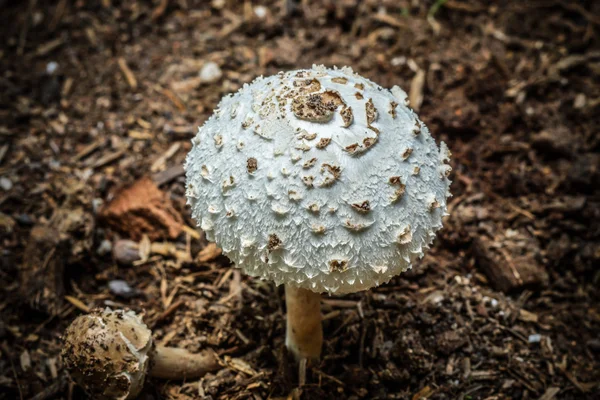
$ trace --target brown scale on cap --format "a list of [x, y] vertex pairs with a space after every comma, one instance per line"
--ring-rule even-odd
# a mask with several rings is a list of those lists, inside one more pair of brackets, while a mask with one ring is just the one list
[[361, 100], [364, 98], [362, 94], [360, 92], [356, 92], [355, 95], [356, 99]]
[[412, 238], [412, 234], [410, 224], [400, 231], [397, 237], [397, 240], [399, 244], [407, 244], [411, 242]]
[[206, 165], [202, 165], [201, 168], [201, 176], [204, 178], [208, 178], [209, 174], [209, 173], [208, 169]]
[[309, 204], [308, 209], [309, 211], [316, 214], [319, 213], [320, 209], [320, 207], [316, 204], [314, 203], [310, 205]]
[[413, 134], [416, 136], [420, 134], [421, 130], [421, 125], [418, 119], [415, 120], [415, 125], [412, 130]]
[[353, 86], [356, 86], [354, 87], [360, 90], [364, 90], [364, 84], [360, 83], [357, 83]]
[[350, 107], [345, 106], [341, 109], [340, 114], [344, 123], [343, 127], [347, 128], [352, 124], [353, 120], [353, 115], [352, 108]]
[[428, 208], [430, 212], [433, 212], [435, 209], [440, 207], [440, 205], [437, 199], [434, 198], [432, 202], [429, 204]]
[[402, 184], [400, 176], [394, 176], [389, 178], [389, 183], [392, 185], [397, 185]]
[[317, 135], [316, 133], [310, 133], [305, 130], [303, 130], [299, 133], [298, 138], [299, 139], [305, 139], [310, 141], [315, 139]]
[[409, 158], [413, 151], [413, 149], [412, 148], [408, 148], [403, 152], [402, 157], [405, 160]]
[[327, 176], [321, 186], [329, 186], [331, 185], [339, 179], [341, 175], [341, 169], [339, 166], [335, 166], [327, 163], [323, 163], [321, 168], [321, 172], [327, 172], [331, 176]]
[[371, 209], [370, 202], [367, 200], [366, 200], [361, 203], [355, 203], [351, 204], [352, 208], [357, 211], [362, 213], [366, 213], [370, 211]]
[[253, 123], [254, 122], [252, 118], [248, 118], [242, 122], [242, 128], [245, 129], [249, 128]]
[[298, 201], [302, 200], [303, 197], [302, 194], [294, 190], [288, 190], [288, 196], [291, 201]]
[[299, 88], [299, 92], [304, 94], [309, 93], [313, 93], [318, 91], [321, 90], [321, 84], [319, 80], [315, 78], [316, 79], [311, 79], [297, 80], [293, 82], [293, 86], [297, 88]]
[[348, 270], [348, 261], [346, 260], [339, 260], [335, 259], [329, 261], [329, 266], [330, 272], [344, 272]]
[[359, 223], [355, 223], [348, 219], [346, 221], [345, 219], [343, 226], [347, 229], [354, 232], [359, 232], [364, 230], [368, 228], [369, 226], [365, 224]]
[[331, 142], [331, 138], [321, 138], [318, 143], [317, 142], [316, 148], [321, 149], [323, 149], [327, 147]]
[[215, 135], [214, 138], [215, 145], [217, 148], [221, 148], [223, 144], [223, 139], [221, 135]]
[[359, 146], [359, 144], [357, 143], [353, 143], [353, 144], [346, 146], [344, 149], [348, 152], [352, 154], [356, 152]]
[[345, 147], [344, 150], [351, 154], [352, 155], [361, 153], [367, 150], [374, 145], [377, 141], [377, 137], [368, 137], [363, 139], [363, 145], [361, 146], [357, 143], [355, 143]]
[[345, 84], [349, 81], [346, 78], [342, 77], [336, 77], [331, 79], [332, 82], [340, 84]]
[[300, 150], [304, 152], [308, 151], [312, 148], [306, 143], [304, 142], [300, 142], [302, 143], [296, 145], [295, 148], [295, 149]]
[[311, 229], [313, 233], [318, 234], [323, 234], [326, 232], [326, 228], [322, 225], [312, 225]]
[[369, 99], [366, 104], [365, 107], [367, 122], [368, 126], [369, 126], [376, 120], [378, 115], [372, 99]]
[[303, 164], [303, 168], [306, 169], [308, 169], [315, 165], [316, 161], [317, 163], [317, 158], [313, 158], [309, 160], [308, 160]]
[[367, 128], [373, 131], [373, 133], [374, 131], [376, 135], [379, 135], [380, 132], [379, 129], [376, 128], [370, 125], [368, 126], [367, 127]]
[[303, 179], [302, 180], [305, 185], [310, 188], [314, 186], [313, 185], [314, 177], [312, 176], [305, 176], [301, 178]]
[[393, 204], [394, 203], [398, 201], [401, 200], [401, 199], [405, 193], [406, 187], [406, 185], [401, 182], [401, 178], [398, 176], [394, 176], [389, 179], [389, 183], [392, 185], [397, 187], [391, 199]]
[[376, 137], [374, 138], [366, 137], [368, 138], [363, 139], [363, 144], [366, 150], [372, 146], [377, 142], [377, 138]]
[[393, 101], [391, 102], [390, 103], [390, 107], [389, 114], [393, 117], [391, 118], [395, 119], [397, 114], [396, 113], [396, 108], [398, 105], [398, 103], [394, 101]]
[[321, 93], [315, 93], [307, 95], [298, 96], [293, 99], [291, 107], [294, 114], [297, 118], [308, 121], [322, 123], [330, 121], [336, 108], [341, 105], [345, 105], [339, 94], [332, 91], [328, 91]]
[[235, 186], [235, 179], [233, 176], [229, 176], [229, 179], [224, 180], [222, 186], [223, 191], [227, 190], [232, 187]]
[[281, 248], [282, 244], [282, 242], [279, 237], [275, 234], [270, 234], [268, 240], [267, 247], [268, 253], [270, 253]]
[[250, 174], [254, 173], [257, 169], [257, 159], [253, 157], [247, 159], [247, 164], [246, 169], [247, 167], [247, 172]]

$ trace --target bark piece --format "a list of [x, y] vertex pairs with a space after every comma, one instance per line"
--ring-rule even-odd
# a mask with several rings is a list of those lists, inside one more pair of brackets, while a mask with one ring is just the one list
[[160, 190], [150, 178], [145, 177], [137, 181], [133, 185], [122, 190], [100, 213], [100, 218], [113, 228], [135, 240], [140, 240], [145, 233], [152, 240], [167, 237], [173, 239], [177, 237], [182, 231], [183, 220], [181, 216], [174, 208], [168, 194]]
[[493, 239], [483, 236], [476, 238], [474, 242], [474, 252], [479, 266], [489, 279], [490, 283], [495, 289], [505, 292], [519, 290], [529, 286], [543, 285], [547, 284], [548, 276], [543, 266], [537, 261], [536, 254], [540, 252], [536, 240], [527, 234], [510, 230], [498, 235]]
[[468, 334], [463, 328], [458, 330], [449, 330], [439, 334], [436, 336], [437, 350], [441, 353], [445, 355], [449, 355], [454, 352], [461, 347], [467, 344], [468, 340]]
[[64, 275], [65, 263], [68, 253], [66, 242], [61, 242], [59, 230], [49, 225], [37, 225], [31, 231], [20, 271], [20, 290], [25, 299], [33, 308], [45, 311], [51, 314], [56, 314], [62, 304], [64, 292]]
[[19, 273], [20, 285], [20, 290], [26, 302], [36, 309], [53, 315], [60, 311], [64, 298], [64, 274], [66, 266], [78, 263], [85, 259], [93, 244], [93, 231], [94, 223], [92, 215], [80, 207], [67, 206], [56, 209], [49, 222], [36, 225], [31, 231]]

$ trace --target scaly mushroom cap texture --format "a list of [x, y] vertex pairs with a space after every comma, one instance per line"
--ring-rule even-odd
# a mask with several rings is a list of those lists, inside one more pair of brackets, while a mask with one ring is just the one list
[[422, 256], [441, 227], [449, 191], [449, 152], [443, 141], [439, 149], [425, 126], [408, 106], [407, 94], [397, 86], [387, 90], [353, 72], [351, 68], [327, 69], [321, 65], [308, 70], [297, 70], [257, 79], [232, 95], [225, 96], [214, 113], [199, 130], [185, 164], [187, 183], [186, 194], [195, 219], [209, 240], [215, 241], [229, 258], [251, 275], [319, 292], [350, 293], [376, 286], [409, 268], [416, 257]]
[[131, 399], [136, 397], [142, 389], [149, 364], [149, 355], [153, 345], [151, 332], [143, 322], [141, 318], [132, 311], [112, 310], [108, 308], [94, 310], [89, 314], [77, 317], [66, 330], [62, 355], [65, 366], [72, 378], [88, 392], [93, 398], [104, 399]]

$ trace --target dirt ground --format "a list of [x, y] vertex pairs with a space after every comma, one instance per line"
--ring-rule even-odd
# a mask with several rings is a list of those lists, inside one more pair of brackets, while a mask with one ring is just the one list
[[[93, 307], [126, 307], [143, 312], [159, 343], [200, 351], [209, 347], [219, 354], [223, 368], [195, 382], [148, 381], [141, 399], [589, 399], [600, 398], [600, 46], [600, 2], [562, 0], [489, 2], [482, 0], [297, 1], [107, 0], [0, 0], [0, 236], [1, 240], [0, 361], [0, 399], [80, 399], [86, 396], [65, 377], [60, 357], [62, 332], [74, 317]], [[396, 84], [406, 89], [436, 139], [446, 141], [453, 153], [450, 215], [433, 248], [411, 271], [376, 289], [342, 297], [323, 297], [325, 342], [322, 361], [308, 372], [308, 383], [297, 389], [297, 377], [284, 354], [285, 311], [282, 288], [243, 276], [198, 233], [186, 207], [181, 166], [193, 136], [224, 94], [234, 91], [257, 76], [314, 64], [352, 66], [357, 72], [388, 88]], [[140, 205], [122, 196], [134, 182], [146, 195]]]

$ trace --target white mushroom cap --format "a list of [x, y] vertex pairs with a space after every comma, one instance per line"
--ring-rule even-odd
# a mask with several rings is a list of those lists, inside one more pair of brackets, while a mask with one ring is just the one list
[[438, 148], [428, 130], [409, 107], [406, 93], [396, 86], [389, 91], [353, 72], [350, 68], [327, 69], [321, 65], [308, 70], [289, 71], [266, 78], [260, 77], [234, 94], [224, 97], [212, 116], [199, 130], [186, 161], [187, 197], [195, 218], [210, 240], [214, 240], [227, 256], [250, 275], [319, 292], [346, 293], [367, 289], [387, 281], [410, 267], [413, 260], [423, 254], [441, 227], [449, 191], [449, 151], [444, 143]]
[[142, 389], [149, 364], [149, 357], [153, 344], [151, 332], [143, 322], [141, 318], [132, 311], [113, 310], [106, 308], [105, 310], [97, 309], [86, 315], [78, 316], [66, 330], [62, 355], [66, 368], [73, 379], [95, 398], [102, 399], [131, 399], [136, 397]]

